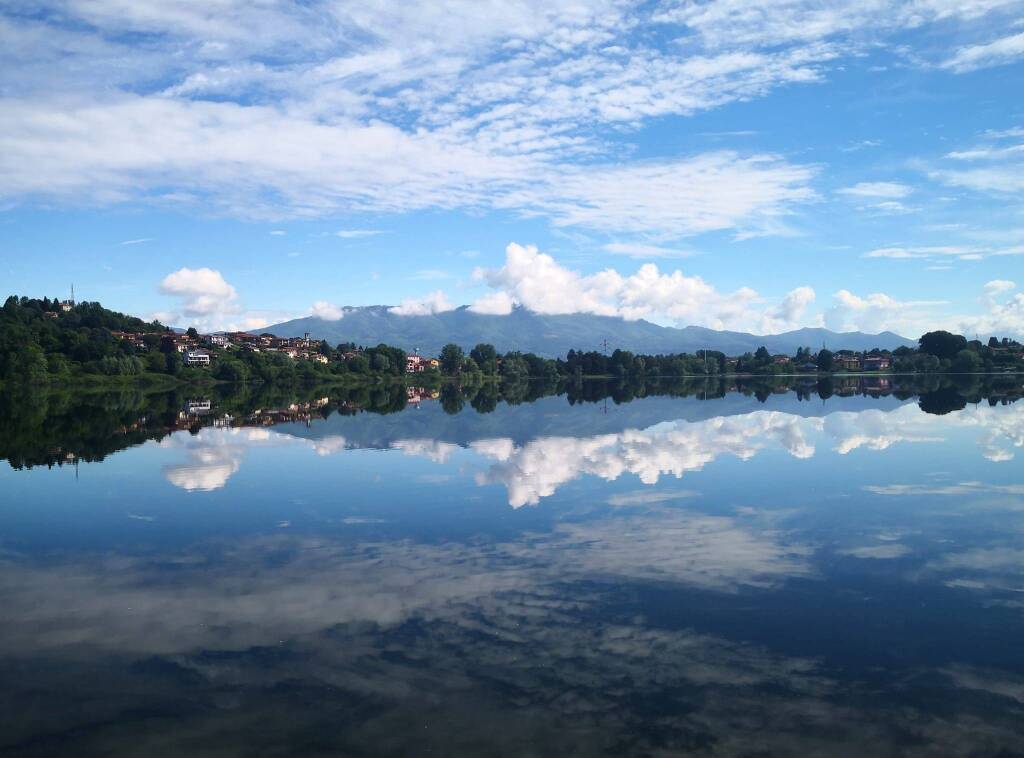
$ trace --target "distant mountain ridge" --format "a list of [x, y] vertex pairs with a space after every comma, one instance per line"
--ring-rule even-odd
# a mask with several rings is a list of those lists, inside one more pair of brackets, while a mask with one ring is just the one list
[[350, 342], [362, 345], [387, 344], [428, 354], [437, 354], [445, 343], [453, 342], [468, 350], [478, 343], [491, 343], [500, 351], [518, 350], [548, 357], [563, 356], [569, 350], [601, 350], [606, 339], [609, 351], [618, 348], [646, 354], [693, 352], [702, 349], [719, 350], [731, 356], [751, 352], [763, 345], [772, 353], [792, 354], [800, 347], [860, 350], [896, 348], [902, 346], [915, 346], [916, 342], [891, 332], [873, 335], [860, 332], [837, 333], [823, 328], [806, 328], [774, 335], [759, 335], [694, 326], [679, 328], [661, 326], [644, 320], [627, 321], [623, 318], [585, 314], [545, 315], [519, 307], [503, 316], [473, 313], [466, 306], [437, 314], [417, 316], [396, 315], [386, 306], [345, 307], [343, 318], [333, 321], [310, 317], [293, 320], [267, 327], [265, 331], [281, 336], [299, 336], [308, 331], [312, 337], [333, 343]]

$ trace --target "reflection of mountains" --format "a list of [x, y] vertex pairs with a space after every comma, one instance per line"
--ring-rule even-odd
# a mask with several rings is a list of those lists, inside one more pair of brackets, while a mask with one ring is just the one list
[[800, 417], [820, 417], [840, 410], [851, 411], [873, 409], [885, 412], [910, 402], [892, 396], [876, 398], [867, 396], [835, 397], [826, 400], [802, 400], [794, 393], [772, 394], [763, 402], [754, 397], [735, 393], [713, 399], [662, 397], [648, 397], [621, 404], [607, 403], [569, 405], [563, 396], [545, 397], [528, 404], [512, 405], [502, 403], [492, 412], [480, 415], [469, 410], [450, 416], [437, 403], [424, 403], [418, 409], [386, 416], [332, 416], [307, 428], [297, 425], [281, 425], [278, 430], [295, 436], [313, 440], [332, 437], [344, 437], [349, 447], [387, 449], [402, 440], [425, 439], [467, 447], [473, 442], [485, 439], [504, 438], [520, 445], [538, 437], [589, 437], [651, 427], [667, 420], [693, 422], [769, 410]]
[[[591, 406], [557, 406], [545, 401], [483, 416], [472, 414], [453, 416], [426, 409], [396, 417], [332, 417], [311, 425], [283, 424], [274, 430], [234, 428], [200, 430], [196, 435], [173, 435], [163, 446], [186, 451], [186, 461], [165, 467], [165, 477], [175, 485], [188, 490], [219, 490], [238, 469], [247, 449], [254, 446], [307, 445], [318, 455], [327, 456], [358, 448], [390, 449], [445, 465], [461, 447], [470, 450], [481, 465], [475, 477], [478, 484], [503, 484], [511, 506], [535, 505], [569, 482], [585, 475], [611, 481], [631, 475], [647, 486], [656, 484], [663, 475], [679, 478], [724, 456], [745, 461], [768, 449], [781, 450], [798, 459], [812, 458], [821, 447], [843, 456], [859, 449], [880, 451], [899, 443], [940, 443], [954, 429], [975, 429], [982, 455], [995, 463], [1014, 459], [1014, 448], [1024, 445], [1024, 405], [994, 408], [980, 405], [946, 417], [926, 414], [912, 404], [799, 415], [792, 410], [821, 411], [821, 404], [778, 403], [791, 410], [741, 410], [747, 406], [742, 402], [725, 403], [735, 413], [697, 419], [708, 406], [723, 410], [722, 404], [654, 399], [640, 400], [606, 413]], [[854, 401], [828, 403], [831, 408], [864, 405]]]

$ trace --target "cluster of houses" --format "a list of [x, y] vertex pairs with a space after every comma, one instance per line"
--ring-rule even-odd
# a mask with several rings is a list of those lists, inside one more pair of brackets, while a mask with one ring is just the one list
[[[322, 341], [311, 339], [307, 332], [302, 338], [282, 338], [267, 334], [258, 335], [242, 332], [218, 334], [190, 335], [186, 333], [169, 332], [159, 335], [160, 345], [171, 347], [181, 354], [185, 364], [191, 366], [209, 366], [214, 355], [209, 352], [209, 348], [250, 350], [256, 352], [277, 352], [287, 355], [291, 358], [309, 360], [325, 364], [329, 362], [329, 358], [318, 351]], [[145, 351], [147, 346], [144, 333], [112, 331], [112, 336], [130, 344], [137, 350]]]
[[[833, 354], [832, 370], [840, 370], [854, 372], [862, 371], [869, 372], [890, 370], [892, 366], [891, 356], [885, 355], [868, 355], [863, 358], [853, 352], [841, 351]], [[801, 360], [796, 360], [785, 354], [772, 355], [772, 364], [780, 366], [784, 366], [800, 372], [814, 372], [818, 371], [817, 354], [812, 354]], [[739, 358], [727, 358], [725, 363], [728, 370], [736, 370]]]
[[[279, 353], [298, 360], [307, 360], [325, 364], [331, 360], [320, 351], [324, 341], [312, 339], [307, 331], [302, 337], [279, 337], [269, 334], [253, 334], [246, 332], [233, 332], [214, 334], [191, 335], [187, 333], [168, 332], [158, 336], [163, 349], [171, 347], [182, 355], [183, 361], [187, 366], [209, 366], [216, 354], [210, 352], [211, 347], [226, 350], [234, 349], [268, 353]], [[427, 370], [440, 368], [438, 359], [410, 353], [406, 360], [406, 373], [421, 373]], [[117, 339], [127, 342], [140, 351], [147, 351], [146, 334], [116, 331], [111, 333]], [[362, 350], [351, 350], [337, 356], [342, 360], [349, 360], [361, 354]]]
[[437, 359], [421, 356], [417, 354], [409, 354], [406, 359], [406, 373], [421, 373], [429, 369], [439, 369], [439, 362]]

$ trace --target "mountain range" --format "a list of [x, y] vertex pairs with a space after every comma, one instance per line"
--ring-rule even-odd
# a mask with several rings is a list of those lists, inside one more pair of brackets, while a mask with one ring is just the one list
[[486, 315], [472, 312], [466, 306], [430, 315], [397, 315], [387, 306], [344, 307], [342, 318], [335, 321], [308, 316], [267, 327], [265, 331], [281, 336], [301, 336], [307, 331], [315, 339], [325, 339], [331, 343], [350, 342], [362, 345], [388, 344], [412, 351], [436, 355], [444, 344], [453, 342], [467, 350], [479, 343], [490, 343], [500, 351], [518, 350], [548, 357], [564, 356], [569, 349], [595, 350], [619, 348], [645, 354], [692, 352], [703, 349], [718, 350], [732, 356], [752, 352], [763, 345], [772, 353], [792, 354], [800, 347], [859, 350], [886, 349], [917, 345], [914, 341], [893, 333], [834, 332], [823, 328], [806, 328], [773, 335], [757, 335], [741, 332], [715, 330], [698, 326], [679, 328], [661, 326], [648, 321], [586, 314], [546, 315], [517, 306], [509, 315]]

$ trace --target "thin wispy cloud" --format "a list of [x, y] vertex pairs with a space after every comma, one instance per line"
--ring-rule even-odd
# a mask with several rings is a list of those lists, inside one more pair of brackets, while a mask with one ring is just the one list
[[362, 229], [351, 229], [347, 230], [340, 230], [335, 232], [335, 236], [345, 239], [358, 239], [376, 236], [384, 232], [380, 230]]

